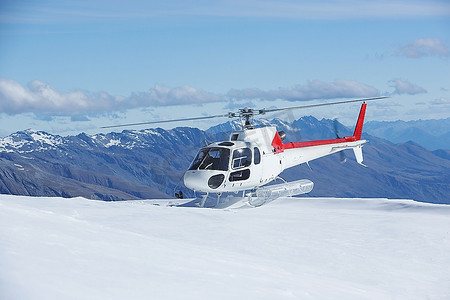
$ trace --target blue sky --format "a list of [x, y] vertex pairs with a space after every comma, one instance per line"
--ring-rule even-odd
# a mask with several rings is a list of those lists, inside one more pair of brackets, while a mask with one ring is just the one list
[[[389, 100], [369, 104], [367, 120], [412, 120], [450, 117], [450, 3], [446, 1], [294, 1], [290, 0], [150, 1], [21, 1], [3, 0], [0, 4], [0, 137], [28, 128], [64, 135], [86, 132], [90, 134], [101, 132], [99, 126], [205, 115], [221, 114], [245, 106], [260, 108], [296, 106], [310, 103], [384, 95], [392, 96]], [[304, 110], [276, 117], [291, 119], [306, 115], [338, 119], [345, 124], [352, 125], [358, 111], [358, 105], [345, 105], [316, 109]], [[164, 127], [187, 125], [206, 128], [213, 122], [176, 123]]]

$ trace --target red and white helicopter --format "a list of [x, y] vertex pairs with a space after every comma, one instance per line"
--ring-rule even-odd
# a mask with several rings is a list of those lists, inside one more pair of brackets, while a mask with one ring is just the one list
[[[367, 101], [384, 99], [388, 97], [370, 98], [318, 104], [307, 105], [277, 109], [267, 109], [255, 110], [246, 108], [234, 113], [212, 116], [139, 123], [104, 127], [104, 128], [193, 120], [208, 119], [220, 117], [239, 118], [245, 121], [242, 129], [231, 133], [229, 139], [225, 141], [211, 143], [200, 150], [185, 173], [183, 178], [185, 187], [203, 194], [202, 200], [198, 205], [203, 207], [209, 194], [213, 193], [217, 194], [217, 200], [214, 207], [236, 207], [244, 205], [259, 206], [280, 197], [297, 195], [310, 192], [314, 185], [312, 181], [305, 179], [273, 185], [266, 185], [275, 181], [284, 170], [338, 152], [352, 148], [357, 162], [363, 165], [362, 145], [368, 141], [361, 139]], [[322, 140], [294, 142], [283, 142], [286, 134], [282, 131], [278, 132], [275, 126], [269, 126], [254, 128], [251, 123], [252, 118], [257, 115], [262, 115], [272, 112], [315, 107], [348, 103], [363, 102], [359, 114], [353, 135], [341, 138]], [[237, 194], [242, 192], [241, 196], [228, 195], [221, 198], [222, 193], [232, 193]]]

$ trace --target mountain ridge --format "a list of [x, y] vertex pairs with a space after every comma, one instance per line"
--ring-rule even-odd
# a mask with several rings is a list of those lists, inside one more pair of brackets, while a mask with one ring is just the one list
[[403, 143], [411, 140], [430, 150], [446, 149], [450, 149], [450, 118], [444, 119], [417, 120], [411, 121], [403, 121], [399, 120], [395, 121], [370, 121], [365, 124], [365, 128], [366, 132], [372, 135], [386, 139], [394, 143]]
[[[192, 192], [182, 186], [182, 177], [199, 148], [214, 141], [228, 139], [230, 130], [236, 127], [238, 123], [226, 122], [204, 131], [196, 128], [182, 127], [166, 130], [159, 128], [90, 135], [83, 133], [73, 136], [64, 137], [33, 130], [21, 131], [0, 139], [0, 193], [21, 195], [74, 197], [79, 196], [92, 199], [117, 200], [173, 197], [174, 190], [183, 190], [187, 196], [193, 196]], [[364, 133], [362, 137], [371, 141], [364, 148], [365, 163], [370, 167], [365, 168], [357, 164], [351, 151], [344, 151], [349, 158], [347, 164], [341, 165], [338, 155], [334, 155], [310, 162], [311, 171], [305, 164], [285, 171], [282, 175], [287, 181], [308, 178], [316, 183], [310, 196], [409, 198], [424, 202], [449, 203], [450, 162], [445, 151], [432, 152], [414, 143], [397, 144]], [[327, 119], [319, 120], [313, 117], [303, 117], [290, 123], [275, 119], [270, 122], [286, 132], [288, 141], [335, 138], [334, 121]], [[352, 130], [338, 123], [339, 135], [351, 135]], [[267, 125], [268, 121], [255, 122], [257, 126]]]

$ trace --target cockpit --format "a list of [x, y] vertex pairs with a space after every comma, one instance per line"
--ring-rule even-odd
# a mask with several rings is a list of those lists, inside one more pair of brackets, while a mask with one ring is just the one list
[[[247, 129], [231, 133], [230, 139], [226, 141], [214, 142], [202, 148], [197, 154], [183, 177], [184, 185], [188, 188], [195, 191], [208, 193], [213, 192], [217, 193], [250, 190], [274, 179], [274, 176], [280, 173], [282, 168], [281, 161], [278, 156], [271, 155], [274, 147], [269, 137], [276, 135], [276, 127], [261, 127], [263, 128]], [[266, 162], [264, 167], [263, 169], [263, 162]]]
[[[223, 147], [207, 147], [202, 149], [201, 149], [190, 166], [189, 170], [211, 170], [228, 171], [231, 167], [231, 169], [235, 170], [247, 167], [251, 165], [253, 156], [251, 148], [240, 148], [232, 150], [232, 157], [231, 154], [231, 149]], [[259, 165], [260, 159], [260, 154], [259, 149], [255, 147], [254, 150], [254, 163]], [[230, 162], [230, 155], [232, 160]]]
[[230, 189], [240, 190], [254, 187], [256, 183], [260, 183], [260, 177], [255, 177], [256, 181], [252, 181], [252, 174], [260, 174], [261, 154], [259, 148], [256, 144], [240, 141], [225, 141], [211, 144], [201, 149], [196, 156], [188, 170], [184, 176], [184, 182], [185, 186], [193, 190], [205, 192], [219, 192], [223, 190], [229, 191]]
[[226, 148], [214, 147], [206, 148], [201, 149], [190, 166], [189, 170], [216, 170], [227, 171], [229, 166], [230, 149]]

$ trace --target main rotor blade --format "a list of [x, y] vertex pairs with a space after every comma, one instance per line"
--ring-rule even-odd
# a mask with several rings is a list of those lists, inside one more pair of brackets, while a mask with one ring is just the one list
[[[202, 120], [217, 118], [234, 117], [246, 117], [245, 112], [241, 111], [233, 114], [232, 112], [226, 114], [209, 116], [197, 117], [185, 118], [175, 119], [156, 121], [143, 122], [114, 125], [99, 127], [104, 129], [108, 128], [112, 128], [132, 126], [146, 125], [153, 124], [165, 123], [185, 121]], [[384, 99], [390, 97], [382, 96], [384, 97], [366, 98], [334, 102], [318, 104], [306, 105], [285, 108], [273, 109], [252, 110], [249, 115], [253, 116], [256, 115], [260, 115], [271, 112], [290, 110], [297, 109], [317, 107], [356, 102], [367, 101]]]
[[230, 114], [226, 114], [222, 115], [207, 116], [199, 117], [186, 118], [174, 119], [166, 120], [154, 121], [144, 122], [115, 125], [114, 125], [99, 127], [104, 129], [107, 128], [113, 128], [122, 127], [133, 126], [144, 125], [153, 124], [166, 123], [184, 121], [200, 120], [216, 118], [224, 117], [228, 117], [229, 115]]
[[390, 97], [384, 96], [380, 97], [368, 98], [366, 98], [351, 100], [340, 101], [336, 102], [332, 102], [317, 104], [306, 105], [290, 107], [286, 108], [272, 109], [267, 109], [263, 110], [264, 112], [265, 113], [279, 111], [289, 110], [307, 108], [317, 107], [340, 104], [358, 102], [366, 101], [379, 100], [388, 98]]

